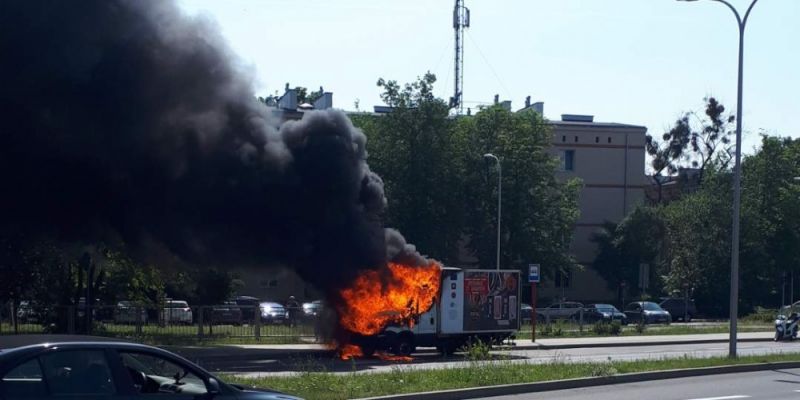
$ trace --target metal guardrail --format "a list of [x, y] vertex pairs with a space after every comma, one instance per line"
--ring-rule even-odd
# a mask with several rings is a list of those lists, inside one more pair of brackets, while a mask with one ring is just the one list
[[295, 316], [263, 316], [259, 306], [192, 306], [187, 309], [146, 306], [139, 305], [126, 307], [103, 305], [92, 305], [88, 309], [92, 316], [87, 316], [87, 308], [83, 306], [16, 307], [5, 305], [0, 312], [0, 335], [51, 333], [80, 334], [128, 338], [155, 337], [181, 339], [191, 339], [252, 338], [257, 340], [263, 338], [313, 338], [317, 336], [318, 324], [316, 317], [305, 317], [300, 308]]

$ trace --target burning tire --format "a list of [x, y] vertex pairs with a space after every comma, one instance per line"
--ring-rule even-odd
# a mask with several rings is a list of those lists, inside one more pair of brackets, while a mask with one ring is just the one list
[[392, 351], [395, 355], [406, 356], [410, 356], [416, 349], [413, 336], [410, 334], [401, 334], [396, 340], [392, 347]]

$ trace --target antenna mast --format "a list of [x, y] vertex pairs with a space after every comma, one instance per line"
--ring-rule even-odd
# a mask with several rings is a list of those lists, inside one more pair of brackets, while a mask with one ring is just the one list
[[450, 99], [450, 107], [455, 109], [457, 116], [463, 113], [463, 45], [463, 40], [464, 28], [470, 27], [470, 10], [463, 5], [464, 0], [455, 0], [455, 5], [453, 13], [453, 26], [455, 33], [455, 58], [454, 67], [455, 71], [454, 76], [455, 81], [454, 88], [454, 95]]

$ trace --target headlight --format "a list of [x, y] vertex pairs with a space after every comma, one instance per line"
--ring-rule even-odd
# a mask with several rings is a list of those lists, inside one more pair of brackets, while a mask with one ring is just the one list
[[603, 315], [603, 317], [607, 318], [611, 317], [611, 313], [607, 313], [605, 312], [601, 314]]

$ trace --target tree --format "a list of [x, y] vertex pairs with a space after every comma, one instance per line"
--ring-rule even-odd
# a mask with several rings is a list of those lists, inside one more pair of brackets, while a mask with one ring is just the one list
[[665, 181], [664, 174], [673, 175], [681, 168], [690, 166], [699, 170], [694, 186], [701, 186], [705, 172], [711, 166], [717, 169], [726, 169], [730, 162], [732, 149], [730, 137], [733, 133], [733, 125], [735, 118], [732, 114], [725, 117], [725, 107], [713, 97], [704, 98], [705, 108], [704, 113], [706, 117], [701, 117], [693, 112], [688, 112], [678, 119], [670, 130], [662, 135], [661, 143], [651, 135], [646, 135], [645, 146], [646, 151], [651, 158], [650, 163], [653, 178], [658, 188], [656, 199], [650, 200], [659, 205], [663, 200], [663, 185]]
[[456, 128], [462, 145], [464, 192], [463, 201], [466, 205], [467, 215], [465, 230], [469, 248], [478, 259], [483, 268], [495, 265], [497, 214], [497, 186], [483, 157], [486, 152], [499, 156], [503, 174], [502, 189], [501, 268], [521, 267], [533, 261], [544, 265], [543, 271], [550, 276], [577, 265], [568, 250], [574, 224], [579, 215], [577, 200], [581, 182], [575, 179], [560, 183], [555, 177], [557, 161], [547, 150], [551, 144], [552, 133], [544, 119], [534, 111], [512, 113], [499, 106], [492, 106], [472, 116], [458, 119]]
[[[664, 221], [657, 208], [646, 206], [639, 206], [628, 215], [619, 223], [605, 222], [600, 230], [591, 239], [597, 246], [598, 252], [592, 266], [607, 283], [610, 290], [615, 290], [618, 294], [618, 303], [622, 303], [626, 291], [634, 296], [640, 295], [640, 289], [635, 283], [639, 281], [640, 265], [645, 264], [655, 265], [665, 233]], [[658, 291], [660, 286], [656, 281], [656, 286], [653, 290]]]
[[397, 228], [423, 253], [449, 263], [457, 262], [459, 241], [463, 230], [463, 205], [460, 180], [461, 160], [458, 154], [458, 143], [452, 128], [453, 122], [448, 116], [448, 105], [442, 100], [432, 96], [432, 86], [437, 78], [429, 73], [413, 83], [401, 86], [394, 81], [378, 80], [378, 86], [384, 91], [381, 95], [385, 102], [394, 107], [391, 113], [380, 116], [366, 114], [354, 115], [351, 119], [367, 134], [370, 167], [383, 178], [388, 202], [386, 224]]

